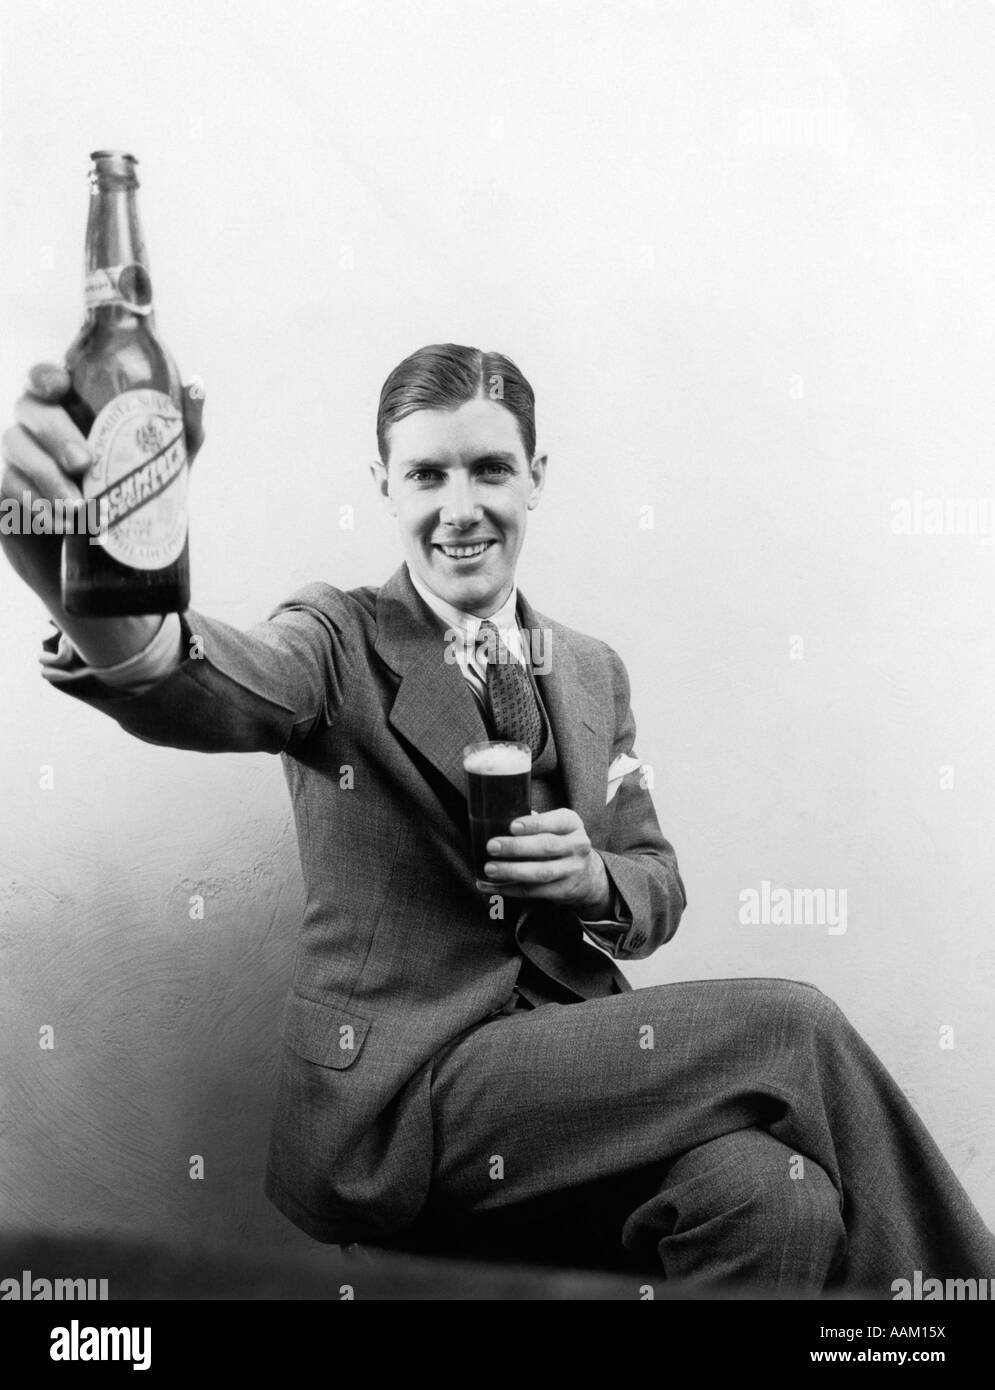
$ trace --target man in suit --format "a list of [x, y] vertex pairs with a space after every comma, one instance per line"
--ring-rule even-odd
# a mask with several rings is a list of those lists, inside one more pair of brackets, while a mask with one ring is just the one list
[[[533, 390], [507, 357], [449, 344], [420, 349], [391, 372], [381, 395], [374, 480], [399, 529], [405, 562], [380, 589], [310, 584], [245, 633], [195, 611], [163, 619], [77, 620], [61, 610], [51, 556], [19, 539], [5, 546], [15, 567], [47, 603], [58, 627], [42, 658], [46, 679], [148, 741], [209, 752], [262, 750], [281, 754], [294, 809], [308, 901], [282, 1030], [284, 1047], [266, 1188], [290, 1220], [321, 1241], [402, 1244], [660, 1269], [667, 1277], [810, 1292], [834, 1283], [880, 1290], [917, 1268], [937, 1277], [995, 1273], [995, 1241], [898, 1087], [833, 1003], [813, 986], [782, 980], [702, 981], [633, 991], [614, 961], [646, 957], [675, 933], [686, 899], [673, 848], [662, 835], [636, 752], [627, 674], [614, 650], [537, 612], [514, 582], [528, 514], [541, 498], [547, 459], [536, 452]], [[5, 440], [5, 494], [70, 495], [87, 461], [85, 444], [57, 402], [66, 382], [56, 369], [39, 369]], [[460, 751], [488, 736], [528, 741], [533, 749], [533, 811], [490, 844], [484, 881], [472, 874]]]

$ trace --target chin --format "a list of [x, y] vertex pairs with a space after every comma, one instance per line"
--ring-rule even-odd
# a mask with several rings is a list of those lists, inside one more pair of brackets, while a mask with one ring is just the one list
[[486, 597], [489, 591], [489, 586], [482, 586], [469, 581], [454, 581], [443, 585], [450, 597], [450, 601], [457, 607], [466, 608], [468, 604], [478, 601]]
[[444, 582], [437, 586], [443, 591], [441, 596], [455, 607], [470, 613], [476, 607], [489, 600], [493, 592], [493, 585], [468, 579]]

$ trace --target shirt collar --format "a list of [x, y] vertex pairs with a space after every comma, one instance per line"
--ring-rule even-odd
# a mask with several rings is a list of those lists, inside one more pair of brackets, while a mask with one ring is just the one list
[[[468, 647], [473, 647], [479, 626], [485, 619], [476, 615], [465, 613], [440, 598], [429, 589], [408, 565], [408, 574], [413, 586], [429, 607], [450, 629], [458, 629], [463, 635]], [[486, 618], [500, 630], [517, 629], [517, 585], [513, 583], [510, 595], [498, 611]]]

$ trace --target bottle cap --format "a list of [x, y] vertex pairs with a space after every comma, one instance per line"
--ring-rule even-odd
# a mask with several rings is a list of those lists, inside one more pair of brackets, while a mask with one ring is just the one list
[[139, 184], [136, 167], [138, 162], [135, 156], [124, 151], [116, 150], [98, 150], [90, 154], [91, 164], [89, 175], [91, 191], [138, 188]]

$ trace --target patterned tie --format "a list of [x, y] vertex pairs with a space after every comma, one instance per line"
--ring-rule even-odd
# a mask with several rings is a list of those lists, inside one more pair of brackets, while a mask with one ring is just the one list
[[482, 655], [486, 663], [487, 686], [492, 715], [499, 738], [524, 743], [531, 747], [534, 758], [539, 756], [543, 743], [543, 720], [534, 691], [526, 671], [510, 652], [493, 623], [488, 620], [481, 623], [478, 632], [477, 643], [486, 642]]

